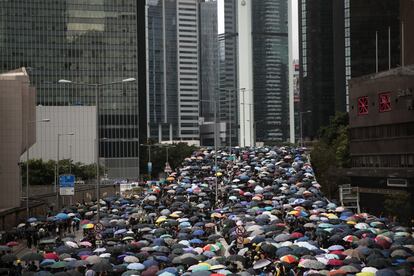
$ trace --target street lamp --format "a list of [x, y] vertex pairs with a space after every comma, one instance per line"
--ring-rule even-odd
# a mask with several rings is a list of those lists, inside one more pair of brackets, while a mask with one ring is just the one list
[[28, 132], [29, 124], [35, 124], [38, 122], [50, 122], [50, 119], [40, 119], [42, 120], [29, 121], [27, 122], [26, 129], [26, 212], [27, 220], [29, 217], [29, 173], [29, 153]]
[[300, 144], [302, 148], [303, 146], [303, 114], [311, 113], [312, 111], [310, 110], [306, 110], [308, 111], [299, 112], [300, 128]]
[[83, 86], [87, 86], [94, 87], [95, 91], [96, 118], [96, 140], [95, 144], [96, 148], [96, 176], [97, 180], [96, 184], [97, 204], [97, 217], [98, 223], [100, 220], [100, 186], [99, 163], [99, 120], [99, 89], [104, 86], [108, 86], [118, 84], [137, 81], [135, 78], [127, 78], [120, 81], [111, 82], [107, 83], [82, 83], [74, 82], [70, 80], [62, 79], [59, 80], [58, 83], [63, 84], [69, 84]]
[[57, 159], [55, 173], [55, 184], [56, 202], [56, 211], [60, 210], [59, 209], [59, 191], [58, 187], [59, 177], [59, 155], [60, 141], [60, 137], [63, 136], [72, 136], [75, 134], [72, 132], [70, 133], [62, 133], [64, 134], [58, 133], [57, 136]]

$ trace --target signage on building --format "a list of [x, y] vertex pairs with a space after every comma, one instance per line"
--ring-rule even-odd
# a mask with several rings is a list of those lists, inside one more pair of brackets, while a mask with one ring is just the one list
[[69, 175], [60, 175], [59, 178], [60, 191], [60, 195], [67, 196], [74, 195], [74, 190], [75, 176], [73, 175], [67, 174]]
[[399, 89], [397, 92], [397, 98], [408, 96], [412, 96], [412, 90], [414, 89], [410, 88], [406, 88], [408, 89]]

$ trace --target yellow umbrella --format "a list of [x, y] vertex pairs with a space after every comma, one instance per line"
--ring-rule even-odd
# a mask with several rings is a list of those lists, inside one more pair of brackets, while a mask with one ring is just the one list
[[164, 216], [160, 216], [156, 221], [157, 224], [161, 223], [165, 221], [166, 221], [166, 217]]

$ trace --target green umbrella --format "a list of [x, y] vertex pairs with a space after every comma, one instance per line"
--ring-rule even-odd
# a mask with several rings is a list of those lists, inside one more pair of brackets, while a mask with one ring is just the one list
[[61, 261], [57, 261], [59, 262], [56, 262], [49, 267], [56, 269], [63, 268], [65, 268], [67, 266], [67, 262]]

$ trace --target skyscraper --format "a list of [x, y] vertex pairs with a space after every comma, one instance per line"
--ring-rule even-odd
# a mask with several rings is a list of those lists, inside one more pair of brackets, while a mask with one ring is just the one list
[[[48, 0], [39, 0], [29, 1], [0, 1], [0, 36], [4, 38], [0, 42], [0, 72], [24, 66], [28, 67], [33, 83], [37, 90], [37, 105], [49, 106], [95, 105], [95, 91], [92, 87], [83, 85], [64, 85], [56, 83], [60, 79], [67, 79], [77, 83], [108, 83], [128, 78], [138, 78], [137, 47], [137, 5], [135, 0], [116, 1], [112, 0], [87, 0], [83, 1], [67, 0], [56, 1]], [[138, 173], [139, 117], [137, 82], [100, 87], [100, 115], [99, 136], [100, 156], [111, 176], [137, 177]]]
[[[288, 0], [246, 1], [224, 0], [224, 32], [219, 36], [220, 50], [220, 110], [225, 110], [222, 115], [222, 120], [236, 122], [232, 127], [233, 136], [238, 133], [238, 142], [242, 145], [253, 145], [255, 140], [267, 143], [271, 142], [286, 141], [289, 136], [289, 114], [288, 59]], [[238, 104], [234, 106], [228, 103], [227, 99]], [[227, 114], [235, 115], [230, 121]], [[250, 31], [245, 29], [251, 27]]]
[[200, 114], [204, 119], [206, 121], [213, 121], [214, 115], [214, 100], [215, 102], [218, 86], [218, 41], [217, 18], [217, 1], [204, 1], [206, 0], [200, 2], [199, 8], [200, 18], [199, 22], [200, 34], [200, 90], [201, 94], [200, 97], [202, 101], [201, 104], [201, 110]]
[[219, 89], [218, 93], [219, 107], [219, 120], [222, 122], [226, 122], [226, 144], [232, 146], [239, 145], [239, 116], [238, 112], [239, 108], [238, 103], [239, 96], [238, 83], [238, 74], [237, 53], [238, 55], [237, 39], [238, 35], [237, 30], [237, 7], [236, 0], [225, 0], [222, 7], [220, 7], [224, 12], [224, 19], [220, 19], [224, 22], [223, 30], [219, 30], [218, 40], [219, 46], [218, 54], [219, 56]]
[[318, 129], [329, 123], [329, 117], [334, 116], [335, 112], [344, 112], [348, 110], [348, 81], [352, 78], [398, 66], [400, 62], [400, 8], [399, 1], [390, 0], [376, 1], [341, 0], [337, 1], [307, 0], [299, 0], [299, 49], [301, 67], [300, 69], [301, 111], [313, 111], [303, 116], [305, 137], [314, 138], [317, 134]]
[[198, 0], [170, 0], [160, 1], [148, 0], [147, 27], [147, 54], [148, 58], [147, 65], [148, 70], [147, 107], [148, 137], [158, 141], [169, 140], [199, 140], [199, 134], [199, 54], [199, 25]]
[[287, 141], [289, 134], [289, 99], [288, 74], [289, 70], [288, 51], [288, 0], [263, 0], [261, 1], [252, 1], [252, 21], [253, 53], [254, 109], [255, 127], [256, 137], [257, 141], [266, 142]]

